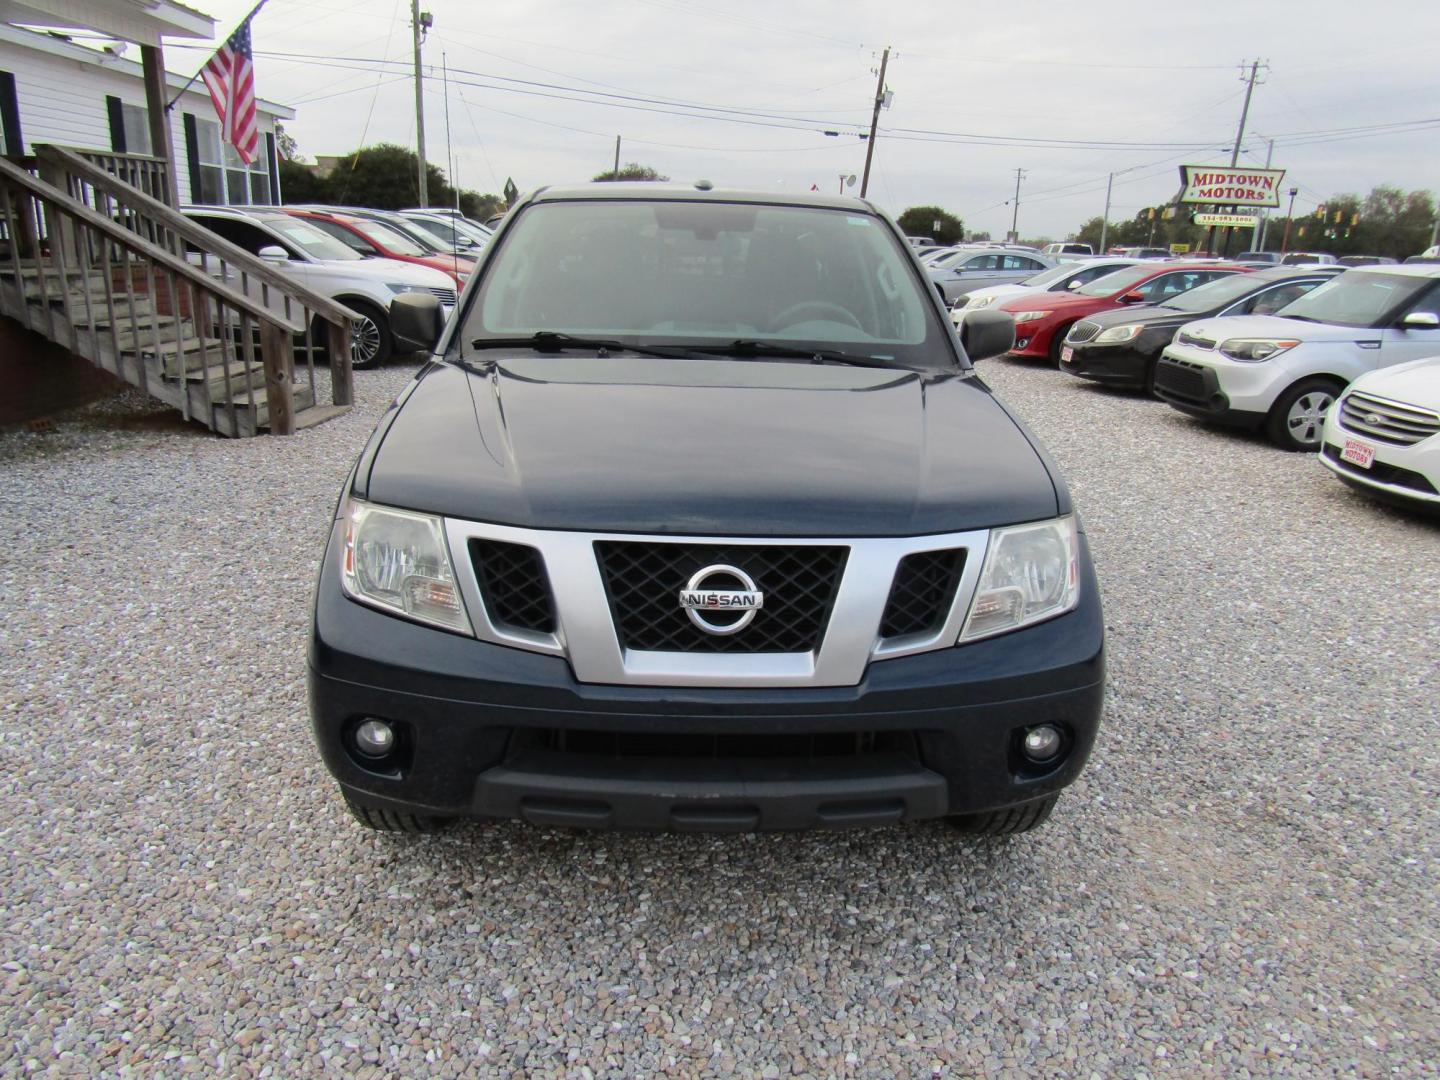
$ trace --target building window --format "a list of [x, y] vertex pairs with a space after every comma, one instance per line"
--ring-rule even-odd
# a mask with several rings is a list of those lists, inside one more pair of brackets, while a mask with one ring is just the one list
[[247, 166], [232, 145], [222, 142], [220, 124], [216, 121], [197, 118], [195, 126], [197, 159], [199, 167], [200, 191], [191, 193], [196, 202], [209, 205], [267, 205], [272, 203], [269, 168], [263, 152], [255, 161]]
[[146, 107], [122, 102], [120, 107], [124, 134], [124, 144], [128, 154], [152, 155], [153, 150], [148, 115]]

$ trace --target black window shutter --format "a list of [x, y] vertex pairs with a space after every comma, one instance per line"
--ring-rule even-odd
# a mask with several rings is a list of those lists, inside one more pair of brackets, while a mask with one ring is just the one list
[[18, 106], [18, 98], [15, 79], [13, 73], [0, 71], [0, 129], [3, 133], [6, 150], [11, 155], [24, 155], [24, 148]]
[[276, 140], [274, 133], [266, 132], [265, 137], [268, 168], [270, 179], [271, 203], [278, 206], [282, 204], [282, 199], [280, 194]]
[[204, 203], [203, 196], [198, 145], [198, 128], [195, 116], [189, 113], [183, 113], [183, 122], [187, 168], [190, 180], [190, 203], [197, 205]]
[[121, 100], [115, 96], [107, 96], [106, 100], [112, 146], [112, 151], [123, 154], [127, 152]]

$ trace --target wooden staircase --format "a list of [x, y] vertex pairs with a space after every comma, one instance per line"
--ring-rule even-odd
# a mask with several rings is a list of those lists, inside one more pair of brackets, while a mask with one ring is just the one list
[[[263, 431], [287, 435], [347, 411], [352, 403], [350, 335], [354, 313], [290, 279], [133, 186], [70, 151], [43, 146], [35, 161], [38, 173], [0, 157], [0, 312], [224, 436], [247, 437]], [[330, 402], [320, 402], [315, 355], [323, 348], [330, 358]]]

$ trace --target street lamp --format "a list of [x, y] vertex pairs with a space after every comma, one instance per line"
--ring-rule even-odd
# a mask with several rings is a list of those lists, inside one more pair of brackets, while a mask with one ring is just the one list
[[1289, 206], [1287, 210], [1287, 217], [1285, 230], [1282, 242], [1281, 256], [1284, 256], [1288, 250], [1288, 244], [1293, 216], [1293, 209], [1295, 200], [1298, 193], [1298, 188], [1293, 187], [1288, 190], [1289, 200]]

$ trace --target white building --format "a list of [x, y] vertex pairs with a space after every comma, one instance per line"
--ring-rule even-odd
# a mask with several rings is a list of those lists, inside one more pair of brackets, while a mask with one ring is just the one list
[[[0, 154], [22, 155], [38, 144], [149, 155], [155, 154], [147, 112], [145, 80], [137, 46], [116, 42], [109, 49], [99, 48], [100, 42], [71, 40], [62, 31], [44, 32], [0, 23]], [[197, 79], [176, 103], [170, 115], [177, 188], [181, 203], [228, 205], [279, 203], [276, 122], [294, 118], [293, 109], [261, 99], [257, 103], [258, 123], [262, 137], [262, 155], [247, 167], [229, 144], [222, 144], [218, 119], [204, 83]], [[173, 100], [190, 76], [167, 72], [167, 100]], [[204, 53], [195, 52], [195, 64], [203, 63]]]

